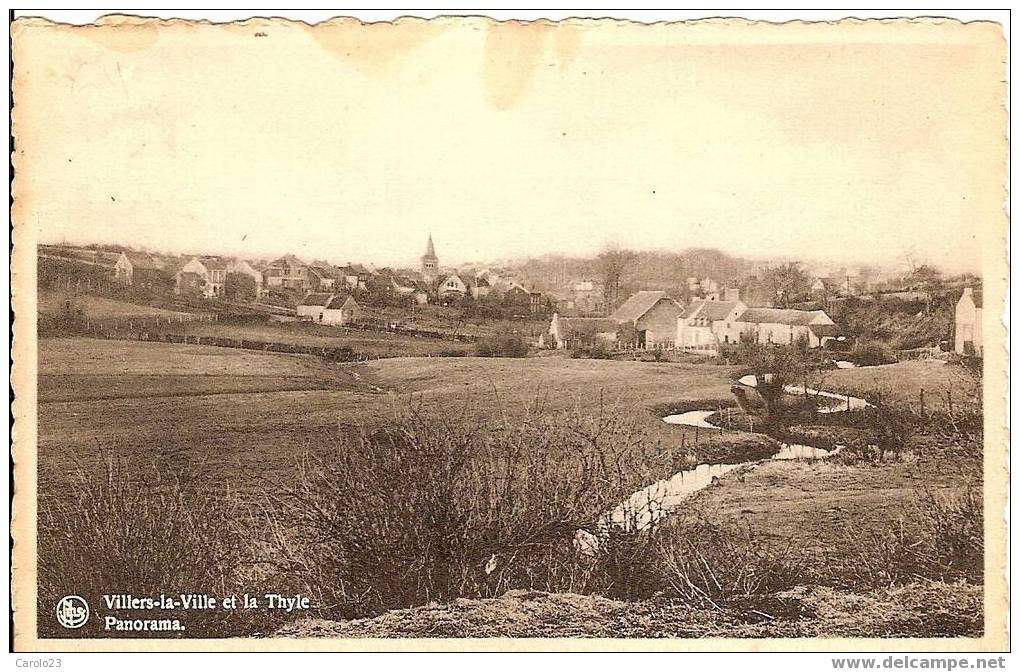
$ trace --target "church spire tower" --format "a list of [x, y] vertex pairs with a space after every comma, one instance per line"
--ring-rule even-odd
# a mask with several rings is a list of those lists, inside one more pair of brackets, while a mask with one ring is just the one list
[[421, 258], [421, 270], [424, 277], [430, 281], [435, 278], [438, 272], [438, 265], [439, 261], [436, 254], [431, 234], [431, 232], [428, 237], [427, 248], [425, 253]]

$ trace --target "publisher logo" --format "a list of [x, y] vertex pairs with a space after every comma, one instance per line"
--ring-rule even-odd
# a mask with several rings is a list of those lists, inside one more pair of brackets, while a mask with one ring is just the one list
[[89, 608], [86, 602], [82, 597], [75, 595], [71, 595], [61, 598], [56, 607], [56, 617], [59, 624], [68, 629], [76, 629], [81, 627], [87, 622], [89, 615]]

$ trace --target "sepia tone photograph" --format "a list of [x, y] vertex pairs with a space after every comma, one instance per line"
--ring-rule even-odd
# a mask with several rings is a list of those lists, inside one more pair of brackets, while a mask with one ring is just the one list
[[889, 645], [963, 651], [1007, 650], [1006, 507], [1007, 45], [1001, 23], [940, 18], [774, 22], [738, 18], [647, 22], [620, 19], [498, 20], [484, 16], [314, 21], [259, 17], [223, 23], [111, 15], [81, 26], [37, 16], [11, 22], [14, 426], [13, 596], [17, 650], [425, 648], [635, 648], [867, 650]]

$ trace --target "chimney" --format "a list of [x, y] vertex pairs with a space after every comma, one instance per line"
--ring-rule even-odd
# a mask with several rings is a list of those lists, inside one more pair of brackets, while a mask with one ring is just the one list
[[963, 296], [972, 296], [972, 288], [970, 287], [965, 287], [963, 290]]
[[728, 302], [735, 302], [740, 300], [739, 292], [739, 288], [726, 288], [724, 292], [724, 300]]

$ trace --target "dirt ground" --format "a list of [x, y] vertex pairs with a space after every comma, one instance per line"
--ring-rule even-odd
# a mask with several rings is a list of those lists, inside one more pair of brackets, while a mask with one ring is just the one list
[[[73, 297], [72, 303], [75, 308], [84, 312], [86, 316], [96, 319], [109, 318], [155, 317], [175, 317], [187, 314], [144, 305], [130, 303], [104, 297], [89, 295], [78, 295]], [[65, 310], [65, 301], [72, 297], [67, 293], [59, 291], [40, 291], [38, 299], [38, 314], [55, 316], [63, 314]]]
[[[450, 604], [432, 604], [411, 609], [393, 611], [376, 618], [337, 622], [318, 619], [299, 620], [282, 628], [276, 636], [310, 638], [371, 638], [488, 637], [733, 638], [974, 636], [981, 634], [981, 588], [964, 584], [920, 583], [862, 593], [849, 593], [827, 588], [799, 588], [777, 595], [774, 601], [784, 609], [783, 615], [751, 619], [707, 609], [696, 609], [663, 601], [624, 602], [596, 596], [516, 590], [495, 599], [471, 600], [461, 598]], [[675, 643], [664, 648], [678, 648]]]

